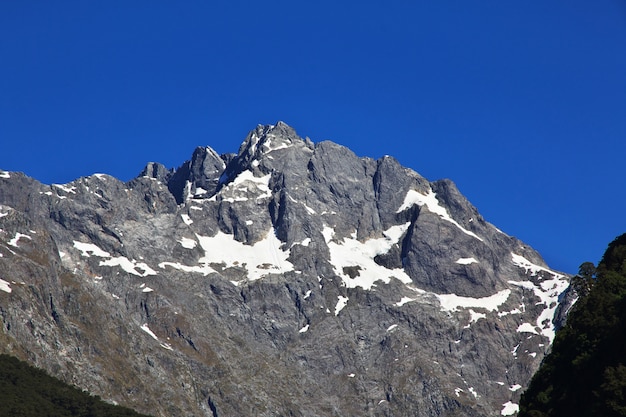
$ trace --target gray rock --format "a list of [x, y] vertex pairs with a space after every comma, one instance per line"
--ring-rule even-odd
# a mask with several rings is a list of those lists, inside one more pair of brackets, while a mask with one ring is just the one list
[[104, 398], [156, 416], [276, 416], [399, 416], [498, 416], [509, 401], [515, 403], [550, 346], [555, 326], [563, 322], [573, 298], [565, 295], [569, 277], [549, 269], [536, 251], [488, 223], [449, 180], [430, 182], [389, 156], [376, 160], [361, 158], [339, 144], [301, 139], [292, 128], [281, 122], [273, 126], [258, 126], [246, 137], [237, 154], [218, 155], [209, 147], [197, 147], [190, 159], [175, 170], [150, 162], [138, 177], [126, 183], [100, 174], [49, 187], [14, 171], [0, 175], [0, 350], [21, 357], [63, 379]]

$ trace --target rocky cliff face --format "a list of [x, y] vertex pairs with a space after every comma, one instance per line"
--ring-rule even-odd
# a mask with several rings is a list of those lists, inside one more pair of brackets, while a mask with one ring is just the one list
[[513, 414], [520, 394], [549, 347], [554, 334], [554, 316], [569, 279], [549, 269], [533, 249], [487, 223], [449, 180], [431, 182], [387, 156], [379, 160], [357, 157], [348, 149], [331, 142], [316, 143], [300, 138], [291, 127], [281, 124], [258, 127], [249, 134], [236, 154], [218, 155], [210, 148], [196, 148], [191, 159], [175, 170], [151, 162], [136, 179], [126, 183], [100, 173], [62, 185], [44, 185], [19, 173], [0, 171], [0, 350], [24, 358], [67, 381], [110, 400], [156, 416], [488, 416]]

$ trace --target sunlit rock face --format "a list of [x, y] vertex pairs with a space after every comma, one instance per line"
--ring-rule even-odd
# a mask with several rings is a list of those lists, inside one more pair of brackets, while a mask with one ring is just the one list
[[361, 158], [339, 144], [301, 139], [292, 128], [282, 123], [254, 128], [235, 154], [218, 155], [209, 147], [197, 147], [190, 160], [173, 170], [152, 162], [128, 184], [99, 173], [62, 185], [44, 185], [19, 173], [0, 171], [0, 284], [1, 350], [26, 359], [59, 377], [104, 398], [156, 416], [349, 416], [487, 416], [515, 414], [518, 398], [555, 337], [553, 319], [569, 283], [567, 277], [549, 269], [533, 249], [486, 222], [449, 180], [431, 182], [387, 156], [377, 160]]

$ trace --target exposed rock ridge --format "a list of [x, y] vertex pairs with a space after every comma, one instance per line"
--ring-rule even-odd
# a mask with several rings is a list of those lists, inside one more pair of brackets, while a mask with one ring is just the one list
[[0, 171], [0, 272], [1, 349], [26, 359], [102, 397], [156, 415], [269, 415], [486, 416], [513, 413], [521, 388], [525, 386], [551, 343], [558, 303], [568, 285], [567, 276], [549, 269], [536, 251], [488, 223], [449, 180], [431, 182], [387, 156], [380, 159], [360, 158], [343, 146], [328, 141], [317, 143], [299, 137], [292, 128], [281, 122], [251, 130], [236, 154], [219, 155], [209, 147], [196, 147], [190, 160], [171, 170], [158, 163], [149, 163], [137, 178], [125, 183], [101, 173], [65, 184], [47, 186], [18, 173]]

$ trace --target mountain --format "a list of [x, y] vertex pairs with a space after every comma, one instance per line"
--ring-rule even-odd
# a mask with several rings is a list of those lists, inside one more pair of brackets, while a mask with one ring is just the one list
[[100, 173], [65, 184], [45, 185], [18, 172], [0, 172], [0, 351], [26, 360], [60, 378], [105, 399], [157, 416], [487, 416], [515, 414], [520, 394], [545, 355], [572, 302], [567, 275], [550, 270], [536, 251], [488, 223], [449, 180], [431, 182], [387, 156], [377, 160], [359, 157], [343, 146], [327, 141], [317, 143], [299, 137], [292, 128], [281, 122], [253, 129], [235, 154], [219, 155], [209, 147], [197, 147], [190, 159], [175, 170], [150, 162], [138, 177], [126, 183]]
[[610, 243], [596, 270], [588, 269], [590, 274], [583, 273], [576, 277], [589, 280], [589, 291], [579, 291], [580, 297], [568, 318], [566, 325], [558, 331], [552, 351], [545, 359], [522, 398], [520, 417], [567, 416], [603, 417], [626, 416], [626, 233]]

